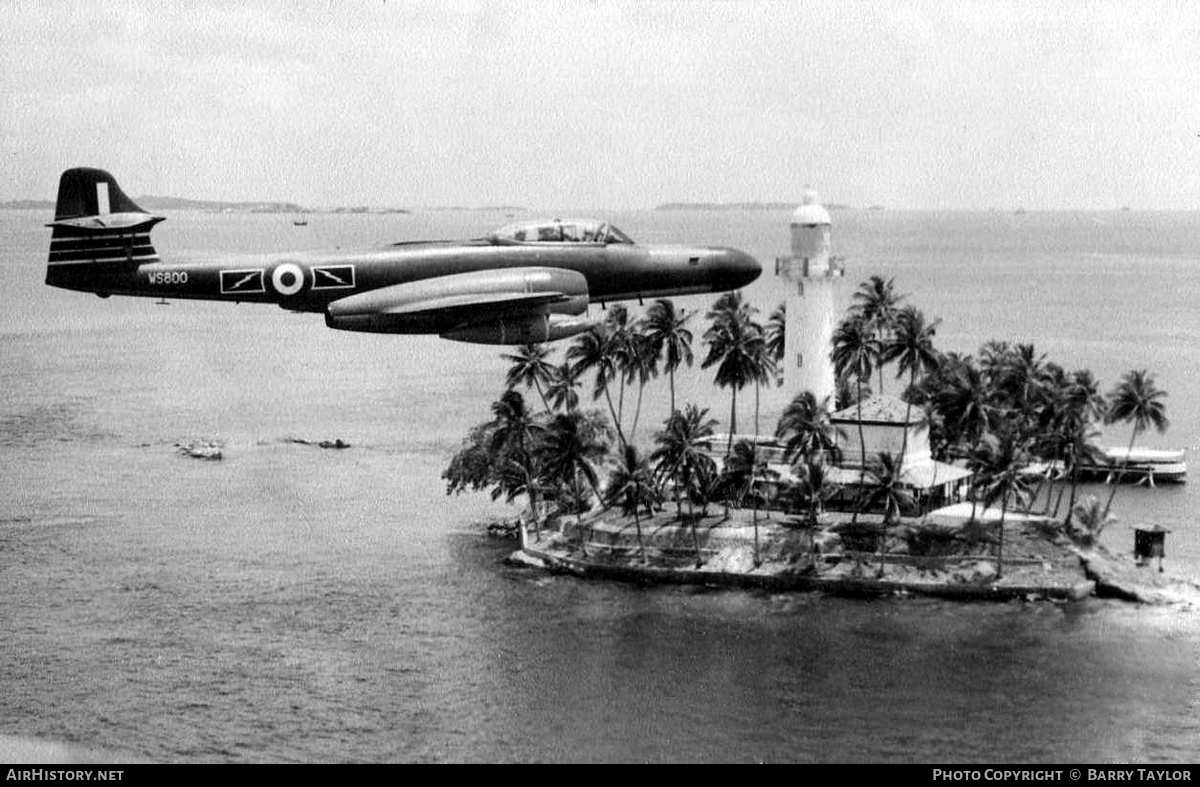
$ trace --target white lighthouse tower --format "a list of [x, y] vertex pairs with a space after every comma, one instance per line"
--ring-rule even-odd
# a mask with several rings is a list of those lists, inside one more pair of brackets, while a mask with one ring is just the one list
[[791, 219], [791, 256], [776, 259], [776, 274], [786, 292], [786, 326], [783, 364], [784, 386], [789, 399], [804, 390], [811, 390], [819, 401], [828, 396], [832, 405], [836, 389], [834, 368], [830, 355], [833, 334], [836, 326], [836, 302], [844, 270], [840, 260], [830, 258], [830, 241], [831, 221], [828, 212], [819, 202], [815, 191], [807, 191]]

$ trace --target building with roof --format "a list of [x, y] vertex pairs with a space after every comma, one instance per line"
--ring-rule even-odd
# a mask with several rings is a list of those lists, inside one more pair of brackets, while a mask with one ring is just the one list
[[963, 500], [971, 487], [972, 471], [958, 465], [939, 462], [932, 458], [929, 445], [929, 433], [919, 409], [910, 408], [904, 399], [877, 394], [864, 398], [862, 405], [854, 404], [828, 416], [836, 430], [841, 459], [829, 479], [842, 487], [845, 499], [853, 500], [859, 488], [872, 486], [871, 474], [863, 469], [863, 455], [870, 464], [872, 458], [884, 453], [900, 458], [902, 451], [900, 481], [913, 496], [914, 506], [921, 513]]
[[872, 486], [871, 474], [862, 467], [864, 453], [868, 463], [882, 452], [899, 458], [903, 451], [901, 466], [901, 482], [913, 496], [916, 509], [921, 513], [963, 500], [969, 490], [973, 473], [967, 468], [934, 460], [931, 455], [928, 429], [920, 412], [897, 397], [876, 394], [868, 397], [859, 405], [853, 405], [831, 414], [830, 421], [835, 426], [841, 457], [831, 480], [843, 487], [843, 495], [852, 500], [857, 494], [857, 488]]
[[[897, 398], [884, 395], [872, 395], [862, 402], [861, 443], [859, 425], [859, 407], [855, 405], [833, 413], [830, 419], [836, 430], [839, 459], [828, 466], [825, 480], [840, 489], [825, 505], [832, 510], [851, 510], [864, 489], [877, 485], [873, 475], [862, 466], [863, 444], [868, 463], [881, 452], [897, 457], [903, 452], [900, 481], [913, 497], [913, 509], [901, 512], [906, 515], [917, 515], [968, 499], [973, 473], [967, 468], [934, 460], [931, 455], [928, 432], [919, 410], [910, 411], [907, 403]], [[734, 439], [754, 439], [775, 483], [785, 488], [796, 479], [785, 457], [784, 447], [775, 437], [739, 435]], [[707, 437], [701, 445], [720, 465], [728, 440], [728, 434]]]

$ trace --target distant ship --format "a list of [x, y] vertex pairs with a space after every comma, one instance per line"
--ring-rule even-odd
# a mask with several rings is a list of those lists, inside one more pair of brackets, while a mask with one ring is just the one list
[[293, 226], [307, 226], [308, 224], [305, 216], [301, 216], [293, 221]]

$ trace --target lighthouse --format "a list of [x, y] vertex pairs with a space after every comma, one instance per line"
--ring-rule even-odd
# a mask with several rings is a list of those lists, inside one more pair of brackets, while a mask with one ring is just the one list
[[790, 221], [791, 256], [776, 259], [776, 274], [786, 294], [786, 320], [783, 368], [785, 389], [790, 398], [805, 390], [811, 390], [819, 401], [828, 396], [833, 403], [836, 389], [834, 368], [830, 355], [833, 334], [836, 326], [836, 306], [844, 271], [841, 261], [830, 257], [831, 220], [827, 211], [820, 203], [815, 191], [805, 192], [802, 205], [795, 210]]

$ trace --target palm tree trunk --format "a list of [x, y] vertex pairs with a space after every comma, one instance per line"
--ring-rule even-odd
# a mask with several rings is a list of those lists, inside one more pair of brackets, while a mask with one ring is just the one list
[[1122, 482], [1125, 468], [1129, 465], [1130, 457], [1134, 443], [1138, 434], [1138, 429], [1136, 424], [1135, 424], [1131, 437], [1124, 463], [1122, 464], [1106, 504], [1102, 518], [1107, 518], [1118, 486]]
[[[1064, 522], [1069, 530], [1072, 523], [1078, 479], [1078, 461], [1072, 466], [1071, 488], [1068, 509]], [[1057, 516], [1058, 508], [1056, 503], [1055, 515]]]
[[[1053, 509], [1050, 516], [1057, 517], [1061, 509], [1061, 505], [1064, 494], [1066, 494], [1066, 484], [1059, 486], [1058, 494], [1055, 500]], [[1072, 499], [1074, 498], [1075, 480], [1075, 475], [1073, 470], [1072, 472], [1072, 477], [1070, 486], [1072, 491], [1071, 494]]]
[[[1051, 505], [1053, 500], [1054, 485], [1053, 466], [1046, 471], [1044, 478], [1046, 493], [1046, 500], [1042, 510], [1042, 515], [1048, 515], [1051, 509]], [[1056, 455], [1053, 461], [1058, 462], [1058, 458]], [[1038, 494], [1042, 491], [1039, 489]]]
[[679, 521], [683, 521], [683, 487], [679, 487], [679, 468], [674, 466], [671, 470], [671, 476], [676, 486], [676, 515], [679, 519]]
[[857, 523], [857, 517], [860, 512], [863, 489], [863, 482], [866, 466], [866, 458], [865, 439], [861, 416], [862, 390], [862, 378], [858, 376], [856, 385], [857, 391], [857, 429], [860, 441], [861, 462], [859, 472], [859, 481], [856, 492], [854, 509], [852, 515], [852, 525]]
[[634, 440], [639, 420], [645, 384], [644, 382], [639, 382], [639, 387], [634, 417], [630, 433], [630, 440]]
[[815, 508], [810, 508], [810, 513], [808, 547], [809, 556], [814, 574], [818, 573], [815, 549], [815, 532], [818, 523], [817, 518], [817, 513]]
[[[897, 472], [898, 476], [902, 476], [904, 462], [906, 457], [907, 449], [909, 422], [911, 418], [911, 412], [912, 406], [911, 402], [906, 402], [906, 416], [903, 435], [902, 436], [902, 448], [898, 464]], [[916, 368], [915, 365], [910, 373], [910, 390], [915, 384]]]
[[641, 562], [645, 565], [647, 561], [640, 522], [640, 518], [638, 514], [638, 506], [637, 501], [635, 501], [634, 510], [634, 514], [637, 537], [641, 558]]
[[1004, 538], [1004, 528], [1007, 505], [1007, 495], [1002, 496], [1002, 511], [999, 526], [999, 548], [997, 570], [997, 579], [1002, 578], [1003, 570]]
[[669, 369], [670, 406], [672, 415], [676, 410], [675, 387], [675, 380], [674, 369]]
[[756, 568], [761, 565], [758, 521], [757, 516], [758, 507], [757, 502], [757, 497], [753, 496], [752, 518], [754, 537], [754, 564]]
[[737, 386], [731, 386], [732, 391], [731, 404], [730, 429], [728, 437], [727, 448], [725, 458], [727, 462], [731, 452], [733, 437], [736, 431], [736, 408]]
[[754, 436], [755, 442], [760, 430], [759, 415], [760, 417], [760, 383], [756, 378], [755, 383], [755, 414], [754, 423], [755, 427], [754, 432]]
[[886, 538], [892, 515], [892, 504], [890, 500], [885, 503], [885, 512], [881, 523], [879, 536], [877, 542], [877, 557], [878, 565], [877, 576], [881, 578], [884, 576], [885, 570], [884, 558], [886, 550]]
[[538, 497], [536, 492], [533, 488], [531, 483], [528, 493], [531, 509], [531, 516], [534, 524], [535, 536], [535, 540], [540, 542], [540, 521], [538, 513]]
[[578, 482], [578, 473], [576, 472], [573, 485], [577, 510], [577, 527], [582, 555], [587, 558], [586, 541], [582, 525], [582, 502]]
[[616, 409], [614, 408], [610, 393], [606, 383], [604, 390], [607, 403], [614, 421], [615, 426], [622, 449], [627, 444], [621, 426], [620, 418]]
[[693, 504], [689, 494], [689, 516], [693, 538], [694, 547], [696, 558], [696, 567], [700, 568], [703, 564], [696, 525], [696, 518]]
[[624, 374], [619, 374], [620, 385], [617, 411], [618, 425], [618, 430], [623, 420], [623, 409], [625, 386], [626, 382]]
[[547, 413], [550, 414], [553, 412], [543, 391], [540, 381], [535, 378], [534, 383], [537, 391]]

